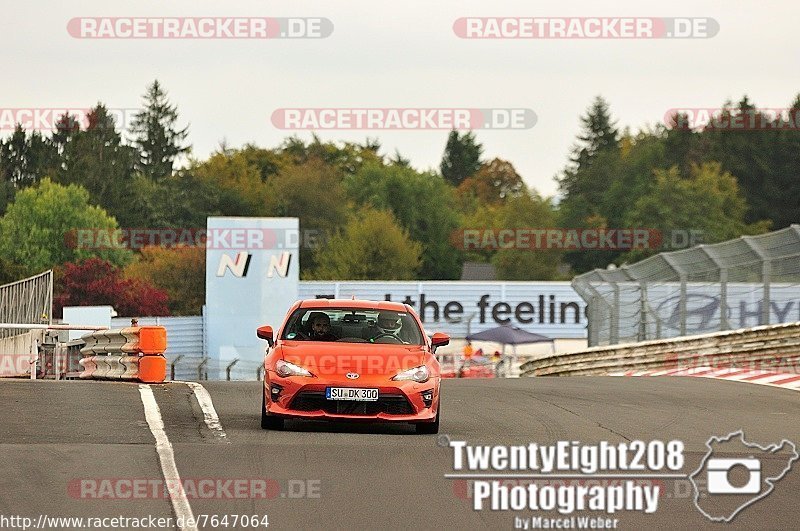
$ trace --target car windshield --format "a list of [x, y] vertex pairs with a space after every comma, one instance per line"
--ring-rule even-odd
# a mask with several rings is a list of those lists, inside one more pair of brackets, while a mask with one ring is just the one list
[[333, 341], [353, 343], [403, 344], [424, 345], [423, 335], [415, 319], [408, 312], [392, 311], [367, 308], [299, 308], [289, 318], [283, 332], [281, 339], [301, 341]]

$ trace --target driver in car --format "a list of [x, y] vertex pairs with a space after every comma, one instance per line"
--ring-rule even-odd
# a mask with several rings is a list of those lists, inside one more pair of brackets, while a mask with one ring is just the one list
[[397, 335], [401, 328], [402, 324], [399, 316], [397, 313], [384, 311], [379, 313], [376, 325], [376, 333], [370, 340], [370, 342], [374, 342], [379, 339], [389, 337], [396, 339], [399, 342], [403, 342], [401, 338]]
[[325, 312], [315, 312], [310, 318], [310, 328], [309, 339], [313, 341], [335, 341], [338, 339], [331, 331], [330, 317]]

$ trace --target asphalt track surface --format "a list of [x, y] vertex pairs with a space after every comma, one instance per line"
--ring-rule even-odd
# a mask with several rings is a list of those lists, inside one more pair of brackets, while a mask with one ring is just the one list
[[[443, 478], [453, 471], [453, 449], [440, 446], [436, 435], [416, 435], [410, 426], [288, 422], [286, 431], [264, 431], [259, 427], [260, 382], [205, 382], [226, 435], [224, 439], [208, 428], [193, 391], [183, 383], [152, 386], [181, 478], [269, 478], [271, 487], [266, 499], [189, 499], [194, 514], [268, 514], [270, 528], [391, 529], [511, 529], [516, 516], [560, 516], [547, 513], [474, 511], [462, 481]], [[447, 380], [443, 384], [441, 433], [453, 439], [486, 444], [543, 444], [566, 440], [623, 442], [627, 440], [680, 439], [686, 443], [686, 473], [694, 471], [705, 454], [708, 437], [743, 429], [749, 441], [766, 444], [788, 439], [800, 443], [800, 392], [741, 383], [690, 378], [621, 378], [579, 377], [506, 380]], [[111, 478], [162, 478], [153, 435], [147, 424], [137, 384], [107, 382], [2, 380], [0, 384], [0, 514], [30, 516], [174, 516], [169, 499], [90, 499], [76, 492], [75, 480]], [[800, 490], [800, 465], [779, 482], [772, 494], [741, 512], [731, 524], [713, 524], [697, 511], [684, 489], [667, 479], [656, 514], [616, 513], [621, 529], [722, 529], [796, 529]], [[300, 485], [319, 491], [303, 497]]]

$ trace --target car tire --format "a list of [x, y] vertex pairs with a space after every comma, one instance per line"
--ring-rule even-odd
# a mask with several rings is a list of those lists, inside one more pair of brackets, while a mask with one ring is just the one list
[[437, 408], [437, 414], [433, 422], [426, 422], [416, 423], [416, 434], [438, 434], [439, 430], [439, 423], [441, 406], [440, 405], [438, 410]]
[[262, 389], [261, 425], [261, 428], [267, 430], [282, 430], [284, 426], [284, 419], [278, 417], [272, 416], [267, 414], [266, 409], [266, 405], [264, 393]]

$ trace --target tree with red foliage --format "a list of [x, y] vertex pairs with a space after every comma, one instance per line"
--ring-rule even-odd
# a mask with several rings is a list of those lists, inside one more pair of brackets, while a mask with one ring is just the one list
[[64, 263], [57, 285], [54, 299], [55, 315], [62, 315], [63, 306], [112, 305], [121, 316], [165, 316], [169, 314], [167, 293], [140, 279], [127, 279], [122, 276], [121, 271], [109, 262], [98, 258], [90, 258], [80, 263]]

